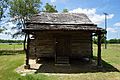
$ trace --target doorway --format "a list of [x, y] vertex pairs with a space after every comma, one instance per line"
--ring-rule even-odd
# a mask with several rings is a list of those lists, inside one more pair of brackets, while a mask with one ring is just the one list
[[71, 47], [70, 40], [70, 36], [68, 35], [60, 35], [56, 37], [56, 55], [55, 56], [56, 64], [69, 64], [69, 57], [71, 54], [71, 49], [70, 45]]

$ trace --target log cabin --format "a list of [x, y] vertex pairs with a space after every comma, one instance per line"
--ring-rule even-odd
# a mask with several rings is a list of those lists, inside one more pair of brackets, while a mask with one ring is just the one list
[[[42, 57], [54, 58], [55, 62], [55, 64], [70, 64], [69, 59], [78, 58], [88, 58], [90, 61], [93, 57], [92, 43], [92, 39], [93, 33], [96, 33], [98, 37], [98, 54], [97, 65], [100, 66], [101, 66], [101, 34], [103, 34], [103, 31], [104, 29], [97, 27], [97, 25], [92, 22], [85, 14], [81, 13], [41, 13], [33, 16], [28, 20], [26, 22], [26, 27], [22, 30], [25, 34], [26, 32], [24, 46], [26, 54], [26, 63], [25, 68], [30, 68], [29, 61], [29, 59], [36, 59], [36, 62]], [[26, 48], [25, 43], [27, 43], [27, 47]]]

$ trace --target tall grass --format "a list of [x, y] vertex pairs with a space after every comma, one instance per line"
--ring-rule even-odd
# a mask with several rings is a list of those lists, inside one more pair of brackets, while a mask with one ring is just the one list
[[20, 54], [18, 55], [4, 55], [0, 56], [0, 80], [16, 80], [20, 75], [15, 72], [15, 68], [16, 68], [24, 63], [24, 59], [25, 55], [24, 54]]

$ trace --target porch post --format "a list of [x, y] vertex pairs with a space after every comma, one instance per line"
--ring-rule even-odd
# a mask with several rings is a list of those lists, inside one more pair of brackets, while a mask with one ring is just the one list
[[93, 36], [91, 32], [91, 55], [89, 59], [89, 62], [92, 63], [93, 55], [93, 42], [92, 38]]
[[29, 60], [29, 43], [30, 41], [29, 34], [27, 34], [27, 38], [28, 36], [27, 41], [27, 49], [25, 49], [26, 55], [26, 63], [24, 67], [26, 69], [30, 69]]
[[102, 63], [101, 56], [101, 33], [99, 31], [98, 36], [98, 52], [97, 57], [98, 55], [97, 62], [97, 67], [100, 68], [102, 67]]

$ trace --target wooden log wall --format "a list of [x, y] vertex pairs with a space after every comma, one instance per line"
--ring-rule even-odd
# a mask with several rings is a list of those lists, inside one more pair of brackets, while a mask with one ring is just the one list
[[[64, 33], [66, 34], [66, 33], [67, 32], [62, 32], [62, 34], [61, 32], [57, 33], [51, 32], [53, 33], [49, 32], [50, 33], [44, 32], [36, 32], [36, 39], [31, 39], [30, 42], [30, 58], [35, 58], [35, 56], [40, 57], [55, 57], [55, 52], [56, 54], [55, 47], [55, 40], [56, 40], [54, 36], [58, 35], [56, 34], [60, 34], [64, 35]], [[93, 35], [89, 32], [77, 32], [79, 33], [73, 32], [73, 33], [71, 32], [69, 33], [67, 33], [67, 36], [68, 34], [70, 36], [69, 40], [70, 38], [69, 50], [70, 48], [69, 55], [72, 58], [90, 57], [91, 56], [92, 50], [92, 40], [91, 42], [92, 38], [91, 35]]]
[[35, 40], [36, 41], [35, 39], [30, 39], [29, 50], [29, 54], [30, 58], [35, 58], [36, 49], [35, 45], [36, 46]]
[[72, 34], [71, 43], [71, 52], [72, 50], [71, 57], [73, 58], [77, 58], [86, 57], [90, 57], [92, 52], [92, 45], [91, 41], [92, 43], [91, 39], [92, 41], [91, 37], [92, 39], [91, 35], [93, 34], [89, 33], [81, 32], [82, 33]]
[[36, 38], [30, 41], [30, 52], [31, 56], [30, 54], [31, 58], [37, 57], [35, 56], [40, 57], [54, 57], [54, 42], [53, 35], [44, 33], [36, 32]]

